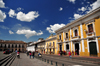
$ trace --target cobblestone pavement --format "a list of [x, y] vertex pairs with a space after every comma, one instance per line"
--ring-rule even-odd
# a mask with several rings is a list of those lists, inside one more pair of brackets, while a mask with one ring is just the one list
[[55, 65], [50, 65], [50, 62], [49, 64], [45, 62], [35, 58], [33, 59], [32, 57], [30, 60], [29, 56], [25, 55], [27, 54], [22, 53], [20, 54], [20, 58], [19, 60], [16, 56], [16, 58], [11, 65], [12, 66], [53, 66]]

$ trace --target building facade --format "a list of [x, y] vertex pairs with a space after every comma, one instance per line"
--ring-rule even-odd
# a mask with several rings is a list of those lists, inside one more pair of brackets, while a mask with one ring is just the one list
[[45, 40], [43, 38], [39, 38], [37, 42], [36, 43], [37, 47], [36, 50], [41, 53], [44, 54], [45, 54]]
[[63, 27], [55, 31], [57, 35], [57, 41], [58, 47], [58, 51], [64, 51], [64, 49], [67, 53], [69, 51], [74, 52], [74, 55], [85, 56], [96, 56], [100, 57], [100, 29], [99, 31], [100, 25], [100, 7], [83, 16], [77, 19]]
[[57, 54], [57, 42], [56, 35], [51, 35], [45, 40], [46, 42], [45, 41], [46, 46], [45, 44], [46, 51], [46, 54]]
[[27, 43], [26, 43], [22, 41], [18, 41], [6, 40], [1, 40], [0, 43], [0, 51], [3, 51], [8, 50], [13, 51], [11, 52], [18, 50], [16, 51], [25, 52], [26, 51]]
[[26, 50], [29, 51], [33, 52], [34, 51], [35, 53], [35, 46], [34, 42], [29, 42], [27, 45], [27, 46]]

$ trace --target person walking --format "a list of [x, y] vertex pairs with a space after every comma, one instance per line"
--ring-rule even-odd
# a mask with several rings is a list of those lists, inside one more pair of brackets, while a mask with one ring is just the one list
[[35, 52], [33, 50], [33, 60], [34, 58]]
[[60, 56], [62, 56], [62, 51], [60, 51]]
[[20, 58], [20, 54], [18, 50], [17, 54], [17, 58]]
[[71, 58], [71, 52], [69, 50], [69, 54], [68, 52], [69, 55], [70, 60]]
[[31, 58], [31, 52], [29, 54], [30, 56], [30, 60]]

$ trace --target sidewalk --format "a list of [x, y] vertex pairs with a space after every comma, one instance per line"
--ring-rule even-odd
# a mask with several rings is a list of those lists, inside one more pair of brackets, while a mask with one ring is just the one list
[[[75, 55], [71, 57], [75, 57], [78, 58], [76, 57], [87, 58], [91, 58], [96, 59], [100, 59], [100, 57], [88, 56], [90, 57], [85, 56], [81, 56]], [[51, 55], [55, 55], [60, 56], [57, 54], [50, 54]], [[69, 57], [69, 55], [63, 55], [61, 56], [65, 56]], [[46, 54], [46, 55], [50, 55], [48, 54]], [[45, 55], [45, 54], [44, 54], [44, 55]]]
[[16, 58], [12, 64], [10, 65], [13, 66], [54, 66], [52, 65], [51, 65], [45, 62], [35, 58], [33, 60], [32, 56], [30, 60], [29, 56], [25, 55], [27, 54], [22, 53], [20, 54], [20, 58], [19, 60], [16, 56]]

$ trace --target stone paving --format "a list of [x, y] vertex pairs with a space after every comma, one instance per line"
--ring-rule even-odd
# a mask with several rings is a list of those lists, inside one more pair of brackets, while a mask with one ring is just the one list
[[10, 54], [3, 54], [2, 50], [1, 52], [0, 50], [0, 59], [1, 59], [9, 55]]
[[20, 55], [20, 59], [19, 60], [16, 56], [16, 58], [11, 65], [12, 66], [53, 66], [55, 65], [50, 65], [50, 62], [49, 64], [45, 62], [35, 58], [33, 60], [32, 56], [31, 59], [29, 58], [30, 57], [25, 54], [26, 53], [21, 53]]

